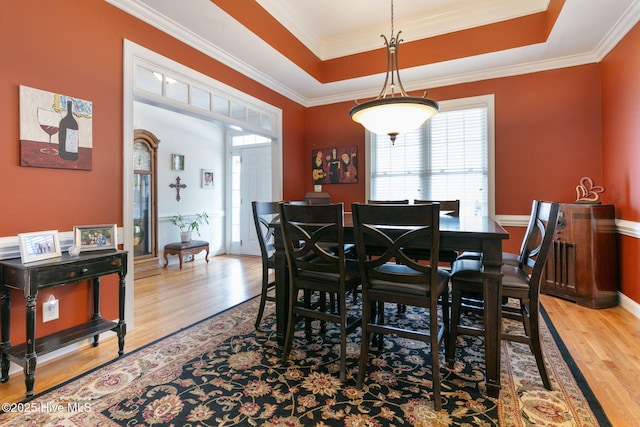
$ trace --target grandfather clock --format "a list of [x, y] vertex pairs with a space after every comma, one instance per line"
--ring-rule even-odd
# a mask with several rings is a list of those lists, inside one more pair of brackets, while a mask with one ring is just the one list
[[156, 275], [161, 273], [161, 265], [158, 257], [157, 238], [157, 149], [160, 141], [154, 134], [146, 130], [138, 129], [134, 131], [134, 177], [133, 181], [134, 191], [134, 210], [133, 214], [134, 226], [134, 279]]

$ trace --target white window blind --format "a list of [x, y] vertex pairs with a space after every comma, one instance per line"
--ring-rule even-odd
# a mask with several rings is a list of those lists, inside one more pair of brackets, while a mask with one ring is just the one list
[[486, 105], [466, 106], [448, 109], [437, 114], [419, 129], [398, 136], [394, 146], [386, 134], [371, 134], [370, 199], [379, 200], [417, 199], [438, 200], [461, 199], [461, 215], [489, 215], [489, 168], [488, 117]]

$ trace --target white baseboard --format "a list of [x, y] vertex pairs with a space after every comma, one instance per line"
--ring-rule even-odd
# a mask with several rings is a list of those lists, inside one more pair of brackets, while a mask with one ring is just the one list
[[636, 302], [630, 298], [619, 292], [619, 306], [620, 306], [638, 318], [640, 318], [640, 304]]

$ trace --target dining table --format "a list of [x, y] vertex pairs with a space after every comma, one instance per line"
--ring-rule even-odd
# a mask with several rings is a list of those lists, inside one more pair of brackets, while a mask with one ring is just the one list
[[[500, 389], [501, 338], [502, 326], [502, 293], [501, 289], [502, 245], [503, 241], [509, 238], [509, 234], [496, 220], [489, 216], [461, 216], [457, 217], [444, 215], [440, 219], [440, 250], [467, 251], [481, 252], [483, 269], [484, 326], [485, 330], [485, 383], [488, 396], [498, 397]], [[269, 224], [275, 229], [274, 239], [276, 318], [276, 332], [279, 345], [283, 345], [288, 321], [289, 281], [285, 249], [280, 225], [277, 218]], [[345, 243], [354, 243], [353, 220], [350, 212], [344, 212], [344, 229]]]

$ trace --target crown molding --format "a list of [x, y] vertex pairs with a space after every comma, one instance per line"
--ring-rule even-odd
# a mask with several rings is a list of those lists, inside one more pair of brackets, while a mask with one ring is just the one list
[[640, 20], [640, 2], [634, 1], [632, 5], [628, 9], [623, 16], [599, 44], [594, 51], [597, 61], [600, 62], [617, 44]]
[[[264, 73], [185, 28], [148, 8], [143, 4], [129, 0], [104, 0], [114, 6], [145, 22], [214, 59], [224, 64], [283, 96], [305, 107], [310, 107], [374, 97], [380, 88], [367, 85], [367, 89], [355, 90], [342, 90], [337, 93], [308, 97]], [[594, 51], [583, 54], [484, 69], [470, 72], [452, 73], [442, 73], [446, 77], [437, 77], [429, 79], [408, 79], [404, 74], [437, 75], [430, 70], [442, 68], [444, 63], [434, 64], [402, 70], [406, 90], [411, 91], [513, 76], [600, 62], [606, 55], [640, 19], [640, 2], [636, 1]], [[321, 84], [304, 72], [295, 64], [265, 43], [265, 47], [276, 60], [284, 64], [287, 69], [294, 70], [291, 74], [297, 73], [319, 87], [317, 93], [323, 92], [322, 87], [341, 87], [356, 86], [358, 82], [377, 77], [372, 76], [346, 81]], [[501, 52], [490, 53], [485, 55], [507, 55], [530, 47], [524, 47]], [[457, 61], [463, 62], [467, 59], [448, 61], [447, 65], [455, 65]], [[255, 35], [255, 43], [264, 43]], [[220, 9], [220, 13], [228, 15]]]
[[[515, 2], [511, 0], [494, 0], [488, 3], [471, 0], [441, 7], [429, 7], [425, 4], [420, 8], [428, 14], [412, 14], [406, 10], [403, 17], [402, 3], [395, 6], [394, 28], [402, 31], [403, 38], [407, 41], [417, 40], [517, 18], [547, 10], [550, 0], [529, 0], [525, 2]], [[322, 60], [337, 58], [380, 48], [383, 44], [377, 35], [382, 34], [389, 35], [391, 17], [389, 13], [388, 4], [379, 4], [373, 5], [363, 12], [379, 14], [379, 23], [365, 27], [360, 26], [355, 30], [336, 32], [325, 37], [321, 37], [314, 33], [313, 29], [303, 24], [308, 21], [285, 2], [278, 0], [256, 0], [260, 5], [318, 57]]]
[[[108, 3], [152, 26], [201, 52], [213, 59], [260, 83], [293, 101], [303, 105], [308, 101], [306, 98], [248, 64], [216, 46], [184, 27], [151, 10], [140, 3], [127, 0], [104, 0]], [[280, 55], [282, 61], [291, 62], [285, 57]], [[220, 9], [221, 14], [228, 14]]]
[[[429, 89], [492, 79], [508, 77], [576, 66], [599, 62], [593, 52], [587, 54], [577, 55], [513, 65], [510, 65], [471, 72], [447, 75], [446, 77], [417, 80], [412, 80], [404, 85], [406, 92]], [[379, 87], [375, 89], [368, 89], [357, 91], [344, 92], [339, 94], [309, 99], [306, 107], [323, 105], [353, 100], [374, 97], [379, 91]], [[433, 65], [400, 70], [404, 75], [413, 70], [425, 70], [420, 72], [426, 75], [430, 74], [429, 69]], [[382, 85], [384, 76], [379, 79]]]

